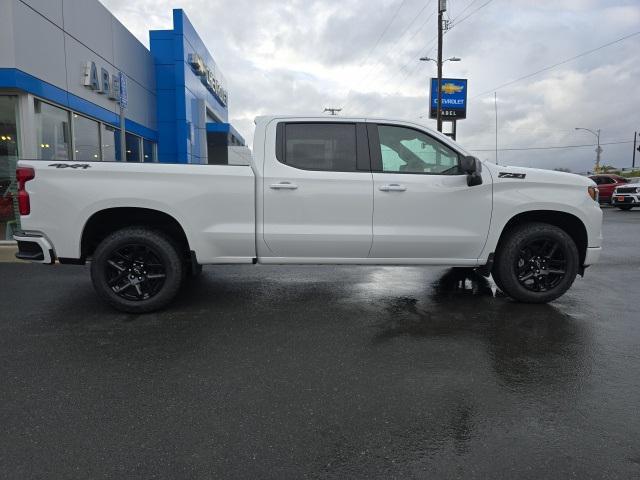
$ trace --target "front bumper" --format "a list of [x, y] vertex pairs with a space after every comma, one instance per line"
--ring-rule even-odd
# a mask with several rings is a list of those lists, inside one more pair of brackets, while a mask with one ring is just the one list
[[34, 232], [29, 232], [19, 231], [14, 234], [14, 238], [18, 244], [18, 251], [16, 254], [16, 258], [36, 263], [51, 264], [55, 263], [55, 254], [52, 246], [42, 233]]
[[611, 204], [615, 206], [640, 206], [640, 194], [616, 194], [611, 197]]

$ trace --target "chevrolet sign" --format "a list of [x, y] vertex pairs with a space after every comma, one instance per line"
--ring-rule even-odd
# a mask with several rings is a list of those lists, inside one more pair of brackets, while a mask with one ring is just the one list
[[227, 106], [228, 98], [228, 92], [223, 84], [223, 80], [217, 76], [213, 68], [210, 68], [198, 54], [192, 54], [194, 53], [188, 55], [188, 62], [196, 75], [200, 76], [201, 81], [209, 91], [217, 97], [223, 106]]
[[[467, 88], [467, 79], [454, 79], [442, 78], [442, 116], [443, 120], [453, 120], [466, 118]], [[437, 78], [431, 78], [431, 87], [430, 118], [437, 118], [438, 90]]]

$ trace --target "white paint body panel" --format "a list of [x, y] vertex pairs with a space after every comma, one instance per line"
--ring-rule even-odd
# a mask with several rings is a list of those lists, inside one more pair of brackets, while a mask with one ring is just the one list
[[22, 230], [43, 232], [51, 242], [57, 257], [80, 258], [80, 243], [84, 226], [92, 215], [104, 209], [122, 207], [136, 207], [158, 210], [171, 216], [183, 227], [191, 249], [195, 251], [201, 263], [247, 263], [255, 259], [255, 233], [254, 176], [250, 167], [243, 166], [150, 164], [99, 162], [91, 163], [89, 169], [58, 168], [50, 166], [51, 162], [33, 161], [21, 161], [20, 165], [35, 168], [35, 179], [27, 183], [31, 204], [31, 215], [21, 217]]
[[[49, 162], [21, 161], [19, 165], [35, 168], [35, 179], [27, 183], [32, 213], [21, 218], [22, 230], [43, 233], [57, 257], [80, 258], [81, 239], [85, 223], [96, 213], [107, 208], [134, 207], [154, 209], [172, 216], [184, 229], [191, 250], [195, 251], [200, 263], [249, 263], [256, 258], [262, 263], [428, 265], [483, 266], [495, 250], [504, 227], [516, 215], [531, 211], [559, 211], [574, 215], [584, 224], [588, 239], [585, 265], [598, 261], [602, 241], [602, 210], [587, 194], [587, 187], [595, 185], [589, 178], [558, 172], [483, 164], [483, 185], [468, 188], [465, 176], [449, 176], [360, 172], [322, 172], [297, 169], [279, 162], [275, 157], [276, 124], [280, 121], [328, 121], [328, 117], [258, 117], [256, 121], [253, 156], [242, 155], [252, 163], [248, 166], [94, 163], [87, 168], [57, 168]], [[383, 120], [424, 130], [463, 155], [468, 154], [455, 142], [423, 126], [407, 122]], [[404, 187], [403, 191], [382, 191], [379, 187], [395, 183]], [[499, 177], [504, 172], [526, 174], [524, 179]], [[336, 122], [374, 122], [379, 120], [336, 118]], [[270, 188], [283, 183], [297, 188]]]
[[[427, 258], [435, 261], [454, 258], [465, 259], [475, 262], [483, 248], [486, 240], [491, 218], [492, 181], [490, 175], [485, 175], [484, 184], [473, 188], [468, 188], [466, 175], [422, 175], [418, 174], [374, 173], [374, 239], [370, 256], [374, 258]], [[398, 185], [402, 190], [384, 190], [389, 185]]]
[[[372, 242], [372, 223], [373, 207], [372, 174], [368, 172], [338, 172], [302, 170], [280, 163], [275, 157], [275, 140], [272, 147], [265, 149], [263, 166], [259, 173], [258, 185], [262, 187], [263, 217], [263, 240], [268, 250], [265, 257], [296, 258], [368, 258]], [[277, 122], [270, 122], [267, 127], [266, 135], [270, 140], [275, 139]]]

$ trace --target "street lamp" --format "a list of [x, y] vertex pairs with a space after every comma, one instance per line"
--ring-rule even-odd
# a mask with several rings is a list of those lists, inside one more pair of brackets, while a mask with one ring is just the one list
[[428, 57], [421, 57], [419, 61], [430, 61], [435, 62], [437, 66], [438, 75], [437, 84], [438, 89], [437, 106], [437, 130], [442, 133], [442, 120], [441, 109], [442, 93], [441, 89], [442, 79], [442, 68], [443, 64], [449, 61], [454, 62], [458, 62], [462, 59], [458, 57], [451, 57], [447, 59], [441, 61]]
[[595, 131], [587, 128], [581, 127], [575, 127], [575, 130], [583, 130], [588, 132], [592, 134], [596, 137], [597, 143], [596, 152], [596, 156], [595, 173], [599, 173], [600, 169], [600, 164], [602, 149], [600, 146], [600, 135], [601, 131], [599, 128]]

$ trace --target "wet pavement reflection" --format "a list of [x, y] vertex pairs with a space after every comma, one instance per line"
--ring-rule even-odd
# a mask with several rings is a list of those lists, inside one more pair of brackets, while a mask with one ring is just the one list
[[621, 233], [609, 242], [602, 264], [594, 267], [560, 300], [550, 305], [522, 305], [505, 298], [490, 280], [467, 269], [401, 267], [206, 267], [202, 278], [187, 285], [174, 306], [164, 312], [142, 316], [115, 313], [95, 299], [85, 268], [0, 265], [0, 277], [13, 279], [0, 288], [0, 352], [0, 419], [5, 430], [0, 439], [0, 477], [6, 478], [71, 477], [230, 478], [640, 478], [640, 357], [637, 301], [629, 289], [611, 288], [613, 284], [634, 285], [640, 281], [640, 259], [628, 239], [639, 233], [639, 218], [607, 211], [607, 226]]

